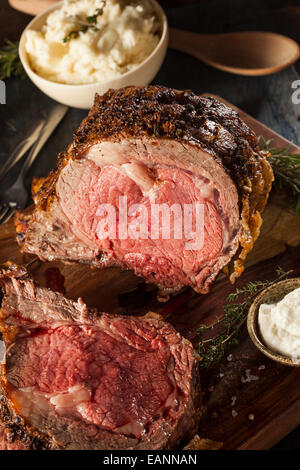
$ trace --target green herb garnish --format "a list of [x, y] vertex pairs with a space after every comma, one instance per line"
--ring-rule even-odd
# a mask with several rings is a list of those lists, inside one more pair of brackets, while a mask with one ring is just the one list
[[284, 187], [290, 190], [295, 200], [296, 212], [300, 213], [300, 154], [294, 153], [296, 154], [290, 153], [290, 146], [280, 149], [281, 148], [272, 147], [272, 140], [264, 140], [261, 136], [259, 139], [261, 150], [267, 152], [269, 158], [268, 159], [272, 167], [275, 177], [275, 186], [280, 189]]
[[238, 343], [241, 329], [247, 318], [248, 311], [255, 297], [266, 288], [287, 277], [293, 271], [285, 272], [280, 268], [277, 268], [276, 272], [278, 277], [273, 281], [260, 281], [248, 282], [245, 287], [241, 289], [237, 288], [233, 293], [229, 295], [227, 299], [228, 303], [223, 308], [225, 314], [221, 317], [217, 317], [216, 321], [209, 325], [202, 324], [197, 330], [199, 341], [196, 349], [201, 358], [200, 367], [206, 368], [221, 361], [228, 349], [228, 347]]
[[99, 16], [103, 15], [104, 8], [106, 5], [106, 1], [103, 1], [103, 3], [102, 7], [97, 9], [94, 15], [89, 16], [87, 17], [85, 22], [80, 21], [76, 22], [78, 23], [78, 29], [74, 30], [71, 31], [63, 40], [64, 43], [66, 43], [73, 39], [75, 39], [79, 37], [80, 32], [84, 33], [88, 31], [89, 30], [96, 32], [100, 30], [97, 26], [97, 21]]
[[13, 42], [7, 39], [6, 38], [5, 44], [1, 50], [0, 48], [0, 80], [6, 79], [12, 76], [19, 76], [24, 79], [26, 75], [20, 60], [18, 53], [19, 42]]

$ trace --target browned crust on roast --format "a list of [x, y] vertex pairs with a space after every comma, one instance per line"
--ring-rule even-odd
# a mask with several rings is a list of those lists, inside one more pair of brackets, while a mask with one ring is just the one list
[[[179, 91], [161, 86], [135, 87], [131, 86], [118, 90], [110, 90], [103, 96], [96, 95], [95, 102], [89, 113], [75, 133], [74, 140], [65, 153], [59, 154], [57, 166], [44, 181], [35, 182], [33, 186], [33, 194], [37, 210], [47, 210], [56, 194], [56, 183], [61, 171], [70, 159], [80, 158], [86, 150], [98, 140], [113, 139], [120, 140], [124, 138], [144, 136], [176, 140], [196, 145], [213, 156], [230, 175], [238, 190], [240, 197], [240, 208], [242, 228], [239, 239], [240, 247], [228, 271], [232, 282], [243, 272], [243, 264], [259, 233], [262, 221], [259, 213], [264, 209], [273, 180], [273, 172], [265, 157], [259, 150], [256, 135], [240, 118], [235, 111], [212, 97], [197, 96], [191, 91]], [[26, 244], [26, 237], [17, 221], [18, 242], [22, 245]]]
[[31, 426], [27, 425], [22, 417], [15, 411], [13, 403], [10, 400], [4, 388], [0, 386], [0, 408], [0, 420], [5, 428], [7, 438], [12, 442], [19, 441], [29, 450], [60, 450], [59, 446], [55, 445], [52, 439], [41, 433]]
[[[108, 139], [113, 136], [117, 139], [147, 135], [151, 137], [173, 139], [184, 142], [191, 141], [201, 146], [202, 150], [209, 152], [229, 171], [232, 178], [242, 192], [246, 177], [252, 178], [254, 168], [257, 163], [259, 149], [257, 143], [257, 139], [253, 131], [243, 122], [235, 111], [212, 97], [200, 97], [189, 91], [179, 91], [160, 86], [138, 87], [131, 86], [118, 90], [110, 90], [102, 96], [96, 95], [94, 104], [89, 113], [74, 134], [74, 141], [65, 153], [59, 153], [56, 169], [52, 171], [42, 184], [34, 184], [34, 194], [38, 203], [56, 191], [53, 185], [69, 158], [80, 158], [84, 150], [93, 145], [96, 141]], [[225, 128], [234, 137], [234, 142], [222, 142], [220, 135], [221, 128]], [[212, 133], [209, 125], [210, 121], [216, 125]]]
[[23, 211], [17, 211], [14, 219], [16, 231], [16, 240], [20, 247], [24, 245], [26, 238], [26, 234], [33, 216], [33, 212], [34, 208], [35, 207], [31, 206], [30, 207]]

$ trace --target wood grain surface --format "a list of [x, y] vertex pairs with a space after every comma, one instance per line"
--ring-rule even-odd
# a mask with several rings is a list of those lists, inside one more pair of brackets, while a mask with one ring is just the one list
[[[253, 345], [246, 331], [243, 331], [240, 343], [230, 350], [222, 362], [216, 366], [202, 371], [202, 386], [205, 411], [199, 431], [201, 437], [223, 442], [223, 449], [268, 449], [293, 429], [300, 424], [300, 370], [279, 365], [261, 354]], [[200, 323], [213, 321], [215, 317], [223, 312], [222, 308], [228, 295], [234, 288], [225, 277], [220, 276], [208, 295], [200, 296], [189, 289], [171, 300], [166, 304], [158, 304], [154, 289], [150, 286], [146, 286], [130, 272], [121, 272], [117, 267], [101, 271], [78, 265], [64, 265], [60, 263], [44, 263], [38, 262], [32, 265], [31, 270], [37, 280], [43, 285], [47, 285], [47, 270], [51, 267], [58, 267], [65, 280], [66, 294], [72, 298], [82, 297], [91, 308], [97, 306], [100, 310], [115, 313], [142, 314], [149, 310], [157, 311], [164, 315], [179, 331], [192, 341], [195, 337], [195, 330]], [[292, 269], [295, 277], [300, 275], [300, 217], [295, 214], [286, 195], [273, 191], [268, 205], [263, 215], [264, 220], [261, 235], [247, 261], [247, 269], [237, 283], [239, 287], [250, 280], [274, 279], [276, 267], [280, 266], [286, 270]], [[0, 226], [0, 263], [10, 260], [25, 264], [32, 258], [19, 252], [15, 239], [13, 222]], [[259, 135], [276, 140], [276, 145], [285, 146], [287, 142], [278, 135], [241, 111], [241, 115], [256, 131]], [[246, 370], [250, 370], [256, 380], [245, 382]], [[300, 152], [300, 148], [293, 146], [294, 151]]]

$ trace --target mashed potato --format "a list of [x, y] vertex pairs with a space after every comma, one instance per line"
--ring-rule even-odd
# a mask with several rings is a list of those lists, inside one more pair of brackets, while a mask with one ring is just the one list
[[[26, 44], [26, 49], [32, 69], [42, 77], [55, 82], [70, 84], [86, 84], [116, 78], [133, 69], [145, 59], [154, 49], [159, 41], [159, 25], [151, 0], [137, 0], [133, 1], [115, 0], [64, 0], [63, 6], [50, 14], [45, 24], [40, 32], [31, 30], [27, 31]], [[90, 27], [86, 32], [79, 32], [78, 37], [66, 42], [63, 40], [73, 31], [78, 31], [82, 24], [87, 24], [87, 17], [94, 15], [98, 8], [103, 8], [103, 13], [97, 17], [97, 32]]]

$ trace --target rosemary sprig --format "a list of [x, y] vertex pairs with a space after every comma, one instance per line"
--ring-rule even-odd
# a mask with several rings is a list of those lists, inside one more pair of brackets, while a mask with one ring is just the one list
[[206, 368], [221, 361], [229, 347], [238, 343], [238, 339], [240, 331], [246, 320], [249, 308], [256, 296], [266, 288], [283, 279], [290, 275], [292, 271], [284, 272], [281, 268], [277, 268], [276, 272], [278, 277], [273, 281], [260, 281], [248, 282], [246, 286], [241, 289], [237, 288], [234, 292], [229, 295], [227, 299], [228, 303], [223, 308], [225, 314], [221, 317], [217, 317], [216, 321], [209, 325], [202, 324], [197, 330], [198, 342], [196, 349], [201, 358], [200, 367]]
[[24, 79], [26, 75], [18, 55], [18, 50], [19, 42], [13, 42], [7, 39], [6, 38], [5, 44], [0, 51], [0, 80], [6, 79], [12, 76], [19, 76]]
[[296, 212], [300, 213], [300, 154], [296, 154], [290, 153], [290, 146], [281, 149], [276, 147], [272, 147], [272, 140], [265, 140], [261, 137], [259, 139], [261, 150], [267, 153], [269, 161], [273, 169], [275, 177], [275, 184], [280, 190], [284, 187], [290, 190], [296, 202]]
[[97, 26], [97, 21], [99, 16], [103, 15], [104, 8], [106, 5], [106, 0], [103, 0], [103, 4], [101, 8], [99, 8], [95, 11], [94, 15], [88, 16], [85, 21], [79, 21], [79, 19], [77, 23], [79, 29], [73, 30], [63, 39], [63, 42], [66, 43], [70, 41], [74, 38], [75, 39], [79, 37], [80, 32], [84, 33], [88, 31], [89, 30], [96, 32], [100, 30]]

